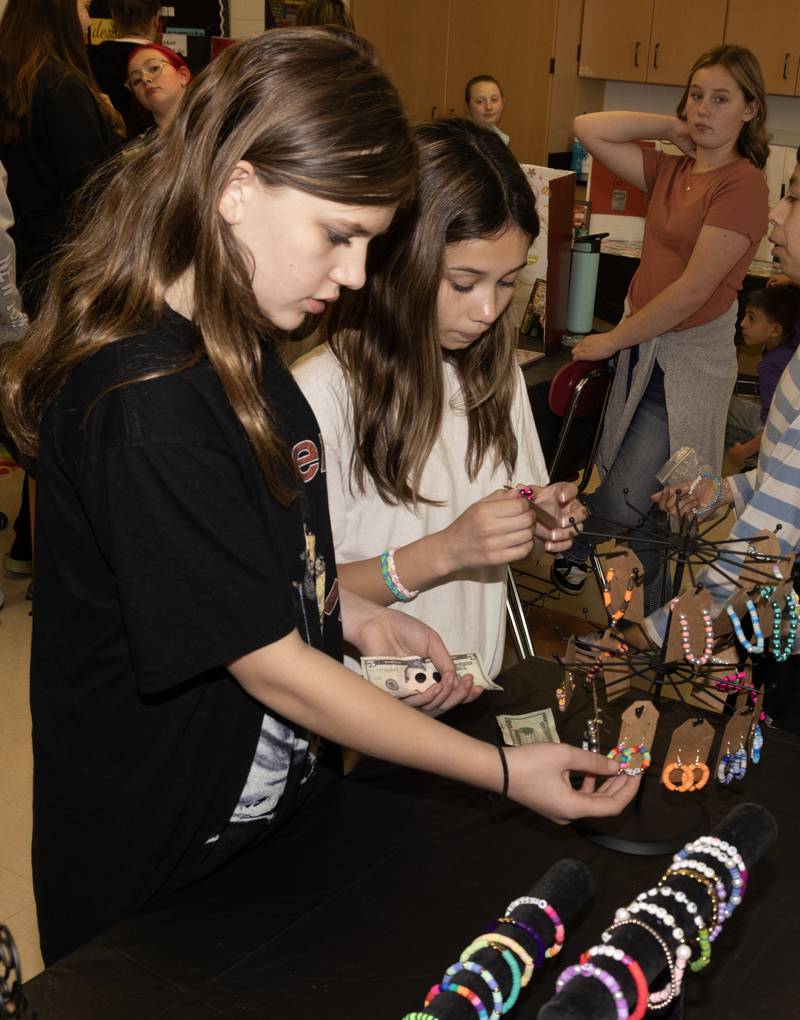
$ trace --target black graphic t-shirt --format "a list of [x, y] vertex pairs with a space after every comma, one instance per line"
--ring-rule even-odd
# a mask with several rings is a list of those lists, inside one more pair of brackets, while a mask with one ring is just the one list
[[36, 595], [31, 673], [34, 756], [34, 883], [46, 957], [57, 958], [188, 875], [237, 810], [263, 817], [264, 777], [252, 786], [260, 735], [273, 733], [276, 746], [268, 752], [268, 819], [287, 811], [307, 767], [308, 734], [269, 712], [242, 690], [223, 665], [297, 630], [308, 643], [341, 659], [341, 626], [320, 439], [314, 416], [289, 374], [269, 350], [264, 350], [264, 389], [267, 405], [289, 441], [299, 476], [297, 500], [285, 508], [269, 496], [251, 447], [206, 359], [188, 370], [109, 391], [115, 384], [183, 363], [198, 339], [190, 322], [167, 310], [156, 331], [108, 345], [74, 370], [43, 425], [37, 489]]

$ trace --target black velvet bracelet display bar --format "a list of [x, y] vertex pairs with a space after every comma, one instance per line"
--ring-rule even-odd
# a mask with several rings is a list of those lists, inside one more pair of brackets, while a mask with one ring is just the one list
[[[685, 933], [685, 940], [676, 939], [672, 925], [646, 912], [634, 913], [622, 908], [628, 916], [644, 923], [647, 928], [635, 923], [626, 923], [610, 932], [609, 944], [625, 952], [638, 963], [651, 990], [663, 987], [669, 978], [665, 946], [673, 958], [680, 942], [694, 942], [694, 922], [685, 904], [672, 897], [658, 896], [659, 905], [665, 907]], [[771, 813], [757, 804], [745, 803], [733, 809], [710, 835], [735, 847], [749, 872], [777, 838], [777, 825]], [[617, 1008], [609, 991], [595, 978], [576, 976], [538, 1012], [538, 1020], [617, 1020]], [[710, 891], [714, 881], [701, 882], [698, 878], [669, 873], [665, 869], [662, 884], [682, 894], [696, 906], [707, 928], [713, 923], [714, 901]], [[631, 1013], [635, 1007], [637, 995], [633, 978], [624, 963], [605, 956], [598, 958], [597, 963], [619, 983]], [[713, 854], [696, 849], [689, 852], [688, 858], [712, 870], [725, 887], [725, 902], [738, 892], [730, 872]], [[724, 950], [724, 931], [721, 936], [722, 946], [716, 940], [713, 944], [710, 965], [714, 964], [714, 955]], [[647, 1015], [667, 1017], [668, 1009], [654, 1009]], [[651, 889], [658, 884], [659, 874], [654, 873]], [[687, 965], [684, 980], [694, 979]], [[576, 953], [571, 951], [567, 962], [574, 963]], [[652, 929], [660, 938], [656, 939], [646, 928]], [[724, 916], [724, 908], [718, 905], [720, 913]], [[683, 860], [675, 863], [683, 867]]]
[[[581, 862], [571, 859], [562, 859], [553, 865], [521, 899], [529, 897], [545, 901], [552, 907], [565, 927], [579, 913], [593, 893], [594, 883], [589, 869]], [[515, 907], [510, 916], [516, 923], [505, 922], [496, 925], [493, 933], [510, 938], [536, 962], [533, 981], [543, 960], [542, 946], [548, 949], [555, 944], [556, 924], [543, 910], [534, 904], [522, 903]], [[464, 995], [454, 991], [445, 991], [435, 997], [429, 1005], [408, 1013], [406, 1017], [425, 1016], [442, 1020], [476, 1020], [476, 1007]], [[470, 960], [492, 975], [496, 981], [505, 1002], [512, 993], [514, 983], [508, 964], [498, 949], [481, 947], [470, 956]], [[469, 990], [482, 1001], [488, 1013], [493, 1011], [492, 1001], [486, 984], [479, 974], [466, 970], [461, 970], [452, 977], [440, 979]], [[488, 926], [474, 937], [491, 932], [496, 920], [487, 917]], [[503, 917], [504, 904], [498, 904], [497, 919]], [[514, 953], [521, 971], [525, 968], [523, 961]]]

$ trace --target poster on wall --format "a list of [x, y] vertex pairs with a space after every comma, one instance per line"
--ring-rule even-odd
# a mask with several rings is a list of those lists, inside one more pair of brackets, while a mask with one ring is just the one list
[[[193, 73], [197, 73], [211, 60], [211, 38], [227, 35], [229, 20], [229, 0], [175, 0], [161, 6], [162, 43], [185, 57]], [[112, 20], [108, 0], [93, 0], [91, 11], [91, 43], [96, 45], [114, 37]]]

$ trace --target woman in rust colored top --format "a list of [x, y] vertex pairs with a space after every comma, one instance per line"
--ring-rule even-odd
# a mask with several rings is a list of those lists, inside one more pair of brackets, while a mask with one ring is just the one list
[[[561, 590], [574, 594], [582, 588], [593, 534], [631, 530], [631, 542], [645, 568], [645, 612], [650, 612], [663, 602], [662, 556], [652, 545], [652, 520], [640, 522], [650, 505], [650, 495], [662, 488], [655, 475], [672, 453], [683, 446], [694, 447], [703, 462], [718, 471], [721, 464], [727, 408], [737, 372], [734, 338], [738, 292], [750, 261], [767, 227], [768, 190], [764, 172], [768, 151], [765, 135], [766, 108], [762, 72], [752, 52], [729, 44], [704, 53], [694, 65], [676, 117], [624, 112], [593, 113], [576, 118], [575, 133], [585, 147], [615, 173], [650, 195], [640, 265], [629, 290], [625, 317], [610, 333], [588, 336], [573, 349], [574, 360], [599, 360], [617, 356], [617, 367], [598, 456], [603, 483], [588, 498], [590, 516], [569, 553], [555, 560], [550, 576]], [[685, 155], [679, 156], [639, 146], [639, 140], [656, 138], [673, 142]]]

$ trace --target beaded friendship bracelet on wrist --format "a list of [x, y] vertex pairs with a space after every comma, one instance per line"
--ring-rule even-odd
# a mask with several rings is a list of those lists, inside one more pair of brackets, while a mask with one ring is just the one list
[[713, 479], [715, 486], [715, 494], [711, 501], [703, 508], [693, 508], [692, 513], [696, 516], [701, 516], [705, 514], [715, 507], [721, 501], [723, 490], [722, 482], [719, 476], [712, 472], [702, 472], [691, 484], [688, 491], [689, 497], [693, 496], [696, 488], [702, 479]]
[[397, 601], [404, 602], [410, 602], [419, 595], [419, 590], [411, 591], [402, 584], [397, 573], [394, 557], [397, 547], [390, 547], [381, 554], [380, 561], [381, 573], [385, 584]]

